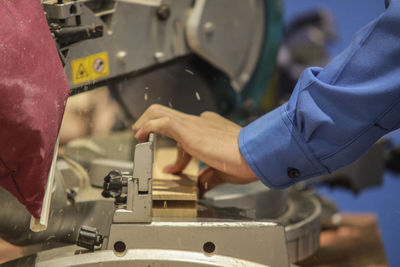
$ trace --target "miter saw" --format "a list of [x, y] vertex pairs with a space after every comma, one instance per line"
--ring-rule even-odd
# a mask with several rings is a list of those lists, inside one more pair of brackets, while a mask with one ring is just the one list
[[[152, 218], [152, 171], [154, 147], [154, 137], [152, 133], [148, 142], [137, 144], [135, 149], [133, 174], [112, 171], [104, 178], [103, 191], [103, 196], [114, 198], [115, 209], [111, 226], [108, 233], [104, 236], [95, 228], [87, 227], [82, 227], [79, 233], [77, 245], [87, 249], [91, 252], [75, 256], [76, 249], [70, 249], [69, 254], [61, 254], [56, 258], [46, 260], [40, 257], [36, 259], [36, 263], [47, 265], [68, 266], [84, 266], [88, 264], [102, 264], [102, 266], [113, 266], [117, 263], [124, 266], [129, 266], [133, 264], [147, 266], [238, 266], [289, 266], [284, 227], [278, 223], [273, 221], [225, 220], [217, 218]], [[94, 251], [96, 246], [101, 246], [102, 250]], [[272, 238], [275, 242], [264, 242]]]
[[[200, 266], [287, 266], [298, 257], [303, 257], [314, 251], [318, 244], [321, 208], [319, 202], [311, 195], [289, 194], [279, 191], [270, 191], [259, 184], [253, 184], [253, 189], [247, 188], [245, 197], [235, 196], [241, 205], [233, 205], [229, 208], [218, 207], [208, 200], [199, 203], [197, 218], [179, 217], [152, 217], [152, 169], [155, 137], [151, 134], [148, 142], [135, 145], [133, 173], [116, 170], [111, 171], [103, 180], [102, 189], [80, 187], [75, 196], [69, 196], [69, 204], [65, 203], [68, 198], [65, 182], [77, 176], [69, 173], [73, 167], [62, 168], [63, 159], [59, 161], [48, 231], [36, 234], [29, 233], [24, 238], [17, 234], [13, 236], [13, 221], [17, 222], [17, 218], [10, 213], [4, 217], [11, 229], [7, 240], [22, 244], [43, 242], [45, 247], [50, 248], [29, 256], [7, 263], [11, 266], [114, 266], [118, 264], [122, 266]], [[129, 162], [120, 160], [108, 159], [101, 164], [93, 165], [91, 172], [96, 168], [104, 169], [118, 162], [120, 167], [126, 166]], [[133, 135], [123, 134], [104, 138], [111, 143], [116, 141], [126, 143]], [[88, 153], [88, 149], [73, 145], [67, 153], [75, 154]], [[55, 248], [62, 242], [70, 242], [76, 240], [78, 244]], [[268, 200], [272, 203], [271, 208], [261, 208], [261, 203]], [[227, 200], [235, 202], [235, 198], [228, 196]], [[94, 179], [90, 182], [95, 186], [98, 181]], [[94, 141], [100, 145], [103, 140]], [[161, 146], [167, 141], [161, 139]], [[99, 197], [101, 191], [104, 198]], [[96, 192], [96, 197], [90, 195]], [[16, 206], [17, 202], [9, 204]]]
[[[265, 93], [267, 85], [272, 79], [276, 55], [282, 35], [282, 4], [280, 0], [222, 0], [216, 1], [202, 0], [86, 0], [66, 1], [44, 0], [42, 3], [48, 19], [51, 31], [57, 43], [73, 95], [106, 84], [131, 118], [135, 119], [148, 107], [149, 103], [159, 103], [192, 113], [198, 113], [204, 110], [212, 110], [228, 113], [243, 106], [256, 108]], [[144, 92], [148, 96], [144, 102]]]
[[[199, 203], [197, 218], [156, 218], [151, 216], [152, 198], [152, 167], [155, 136], [151, 135], [147, 143], [136, 144], [131, 132], [81, 140], [81, 145], [67, 146], [65, 155], [58, 160], [48, 230], [41, 233], [30, 233], [25, 230], [31, 216], [7, 193], [0, 194], [7, 206], [1, 215], [0, 228], [4, 239], [18, 245], [42, 244], [28, 247], [33, 254], [8, 264], [25, 266], [129, 266], [133, 264], [148, 266], [287, 266], [312, 254], [318, 247], [322, 207], [318, 197], [308, 190], [278, 191], [269, 189], [258, 182], [244, 186], [222, 185], [208, 192]], [[240, 110], [247, 114], [257, 108], [273, 75], [275, 58], [282, 32], [281, 13], [281, 1], [267, 0], [104, 0], [46, 1], [42, 3], [70, 84], [72, 95], [106, 85], [121, 105], [130, 119], [135, 120], [152, 102], [168, 105], [186, 112], [197, 114], [205, 110], [212, 110], [228, 115]]]

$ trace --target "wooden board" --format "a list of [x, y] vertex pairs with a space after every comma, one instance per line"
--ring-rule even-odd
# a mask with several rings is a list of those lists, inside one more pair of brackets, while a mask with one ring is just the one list
[[171, 201], [153, 201], [153, 216], [158, 217], [196, 217], [197, 215], [197, 202], [195, 201], [173, 201], [169, 200]]
[[178, 175], [169, 174], [163, 172], [163, 168], [167, 165], [172, 163], [176, 160], [177, 154], [176, 148], [172, 147], [166, 148], [158, 148], [155, 153], [155, 157], [153, 169], [153, 216], [158, 217], [197, 217], [197, 204], [198, 194], [197, 179], [199, 171], [199, 165], [197, 160], [192, 160], [182, 174]]

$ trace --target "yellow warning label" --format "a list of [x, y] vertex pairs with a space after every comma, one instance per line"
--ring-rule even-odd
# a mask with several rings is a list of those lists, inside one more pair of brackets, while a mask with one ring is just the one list
[[108, 56], [107, 52], [103, 52], [96, 54], [83, 58], [76, 59], [71, 62], [73, 84], [79, 84], [90, 81], [109, 75], [109, 67]]

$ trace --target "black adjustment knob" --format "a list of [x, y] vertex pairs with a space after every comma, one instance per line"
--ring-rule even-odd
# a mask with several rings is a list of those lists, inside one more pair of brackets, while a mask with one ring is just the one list
[[99, 234], [98, 230], [95, 228], [86, 226], [82, 226], [79, 232], [78, 240], [77, 241], [77, 245], [84, 248], [94, 251], [95, 246], [99, 246], [102, 244], [103, 240], [103, 236]]
[[122, 192], [123, 185], [123, 181], [121, 172], [114, 170], [113, 169], [104, 179], [102, 196], [106, 198], [112, 198], [110, 197], [116, 198], [121, 196]]
[[110, 193], [106, 191], [102, 191], [102, 196], [105, 198], [110, 198], [111, 196], [111, 194]]
[[288, 168], [287, 174], [289, 175], [287, 176], [293, 179], [296, 178], [300, 176], [300, 171], [298, 169], [294, 168]]

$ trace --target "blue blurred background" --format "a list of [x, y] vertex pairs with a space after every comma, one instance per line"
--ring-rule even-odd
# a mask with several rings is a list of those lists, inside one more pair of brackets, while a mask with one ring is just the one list
[[[342, 212], [374, 212], [378, 217], [379, 223], [386, 254], [390, 266], [400, 266], [400, 177], [387, 171], [385, 174], [384, 184], [380, 188], [366, 190], [355, 196], [350, 192], [338, 189], [323, 188], [318, 191], [336, 201]], [[355, 1], [337, 0], [333, 1], [301, 0], [284, 0], [285, 6], [285, 24], [289, 23], [296, 17], [304, 12], [310, 11], [310, 9], [323, 8], [331, 12], [334, 18], [338, 36], [335, 41], [329, 44], [329, 52], [332, 57], [341, 52], [350, 42], [354, 33], [361, 27], [380, 15], [384, 10], [384, 0], [371, 0]], [[392, 134], [389, 138], [396, 144], [400, 144], [400, 139], [399, 134]]]

